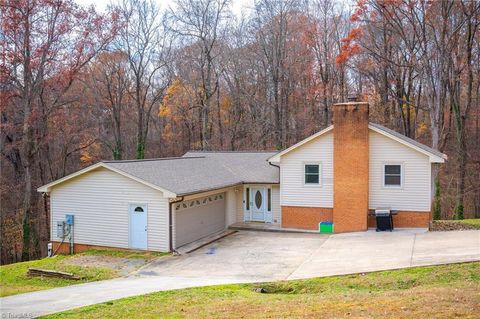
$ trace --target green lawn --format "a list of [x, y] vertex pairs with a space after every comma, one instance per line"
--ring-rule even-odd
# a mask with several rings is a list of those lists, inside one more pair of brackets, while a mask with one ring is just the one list
[[156, 252], [146, 252], [138, 251], [120, 250], [108, 249], [102, 250], [96, 249], [92, 249], [79, 254], [80, 255], [106, 256], [133, 259], [145, 259], [149, 261], [162, 256], [168, 255], [170, 253]]
[[[187, 289], [156, 293], [123, 299], [82, 308], [50, 316], [46, 318], [116, 318], [125, 317], [156, 318], [287, 318], [416, 318], [477, 318], [480, 311], [480, 262], [415, 268], [364, 274], [258, 284], [228, 285]], [[267, 293], [254, 292], [253, 288], [263, 287]]]
[[480, 229], [480, 219], [476, 218], [478, 219], [468, 219], [458, 220], [456, 221], [465, 224], [470, 225], [477, 229]]
[[[165, 255], [165, 253], [137, 252], [114, 250], [92, 250], [71, 256], [67, 256], [59, 255], [55, 257], [0, 266], [0, 297], [22, 293], [59, 287], [70, 285], [119, 277], [121, 274], [117, 270], [106, 267], [99, 267], [68, 264], [72, 259], [87, 256], [104, 256], [116, 258], [139, 259], [145, 259], [145, 261], [149, 261], [160, 256]], [[31, 277], [27, 276], [28, 268], [37, 268], [49, 270], [57, 270], [72, 273], [83, 279], [80, 280], [71, 280], [56, 278], [51, 278]]]
[[479, 229], [480, 231], [480, 219], [464, 219], [462, 220], [434, 220], [432, 224], [431, 230], [436, 231], [441, 231], [462, 230], [472, 230]]

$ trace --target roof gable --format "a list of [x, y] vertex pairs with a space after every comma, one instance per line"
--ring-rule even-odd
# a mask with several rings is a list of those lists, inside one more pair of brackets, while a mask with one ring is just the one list
[[[431, 163], [444, 163], [448, 156], [436, 150], [418, 142], [399, 133], [383, 126], [382, 125], [370, 122], [369, 125], [369, 129], [379, 133], [395, 141], [413, 149], [428, 156]], [[290, 152], [315, 139], [320, 137], [326, 133], [334, 129], [334, 125], [331, 125], [325, 129], [318, 132], [304, 139], [290, 147], [276, 154], [268, 159], [269, 162], [276, 163], [280, 162], [280, 158]]]
[[429, 157], [430, 163], [444, 163], [448, 156], [436, 150], [414, 140], [406, 136], [379, 124], [373, 123], [369, 123], [369, 129], [392, 139], [423, 154]]
[[127, 177], [147, 186], [160, 191], [163, 192], [165, 197], [176, 197], [176, 194], [166, 189], [150, 183], [139, 178], [122, 171], [119, 171], [118, 169], [111, 167], [107, 164], [103, 162], [100, 162], [93, 165], [87, 167], [83, 169], [68, 175], [64, 177], [42, 186], [37, 189], [38, 192], [50, 192], [52, 188], [57, 185], [89, 172], [97, 169], [101, 167], [117, 173], [123, 176]]
[[330, 125], [330, 126], [306, 138], [288, 148], [284, 150], [279, 152], [273, 156], [268, 159], [269, 162], [276, 163], [280, 162], [280, 157], [309, 142], [329, 132], [333, 129], [333, 125]]

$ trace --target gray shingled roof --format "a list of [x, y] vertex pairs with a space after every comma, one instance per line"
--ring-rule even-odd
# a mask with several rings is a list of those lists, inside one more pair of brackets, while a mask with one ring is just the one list
[[257, 183], [274, 184], [279, 183], [279, 169], [271, 165], [266, 160], [276, 152], [188, 152], [182, 157], [144, 160], [106, 161], [102, 163], [141, 179], [147, 182], [170, 191], [179, 195], [184, 195], [226, 187], [243, 183]]
[[[182, 157], [140, 160], [106, 161], [102, 162], [105, 166], [122, 171], [145, 182], [176, 194], [180, 196], [190, 194], [227, 187], [244, 183], [273, 184], [279, 184], [279, 168], [269, 164], [267, 160], [279, 152], [272, 151], [254, 152], [249, 151], [243, 152], [217, 152], [189, 151]], [[370, 122], [371, 126], [441, 158], [447, 158], [442, 153], [381, 125]], [[48, 188], [69, 178], [70, 175], [39, 188], [39, 191], [48, 191]]]
[[400, 139], [404, 140], [404, 141], [424, 150], [425, 151], [433, 154], [441, 158], [445, 158], [444, 154], [437, 150], [427, 146], [402, 134], [395, 131], [379, 124], [371, 122], [369, 122], [370, 125], [374, 127], [392, 135]]

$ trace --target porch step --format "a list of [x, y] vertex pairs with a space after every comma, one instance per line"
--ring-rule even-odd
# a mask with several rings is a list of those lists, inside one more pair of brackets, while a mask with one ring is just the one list
[[[229, 229], [236, 230], [260, 231], [269, 232], [295, 233], [302, 233], [319, 234], [320, 236], [319, 230], [309, 230], [293, 228], [283, 228], [275, 225], [260, 223], [234, 223], [228, 227]], [[329, 235], [327, 234], [321, 234], [322, 235]]]

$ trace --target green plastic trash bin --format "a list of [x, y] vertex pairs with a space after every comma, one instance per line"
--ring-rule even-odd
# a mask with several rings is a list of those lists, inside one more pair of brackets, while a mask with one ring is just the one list
[[333, 233], [334, 231], [334, 226], [333, 222], [330, 222], [326, 221], [324, 222], [320, 222], [319, 225], [319, 232], [322, 233]]

